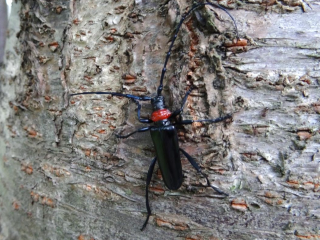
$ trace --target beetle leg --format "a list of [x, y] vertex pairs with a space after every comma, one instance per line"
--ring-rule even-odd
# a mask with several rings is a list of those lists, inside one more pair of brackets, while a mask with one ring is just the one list
[[185, 104], [189, 95], [191, 92], [192, 91], [196, 88], [192, 87], [186, 92], [186, 93], [183, 99], [181, 106], [181, 108], [175, 111], [171, 114], [170, 119], [172, 119], [179, 115], [180, 115], [183, 110]]
[[154, 168], [156, 161], [156, 156], [152, 161], [149, 168], [147, 176], [146, 185], [146, 206], [148, 214], [146, 219], [141, 229], [139, 230], [143, 231], [148, 223], [150, 215], [151, 215], [151, 210], [149, 205], [148, 192], [148, 188], [150, 184]]
[[232, 115], [228, 114], [228, 115], [214, 119], [210, 119], [194, 120], [184, 120], [174, 123], [177, 124], [182, 124], [180, 125], [191, 124], [196, 122], [200, 122], [217, 123], [223, 121], [227, 119], [232, 118]]
[[196, 170], [199, 173], [204, 177], [205, 177], [207, 182], [207, 186], [211, 187], [212, 188], [217, 192], [220, 194], [224, 194], [224, 195], [228, 196], [228, 194], [213, 186], [211, 184], [206, 174], [202, 172], [199, 166], [196, 162], [187, 152], [180, 148], [180, 150], [185, 156], [191, 164]]
[[137, 96], [129, 94], [124, 94], [116, 92], [81, 92], [83, 93], [79, 93], [69, 94], [69, 98], [70, 97], [78, 95], [86, 95], [90, 94], [105, 95], [117, 96], [124, 97], [131, 99], [143, 101], [147, 101], [151, 100], [151, 97], [145, 96]]
[[121, 135], [115, 134], [117, 138], [127, 138], [132, 135], [138, 132], [143, 132], [148, 131], [155, 126], [147, 126], [149, 127], [144, 127], [137, 130], [126, 135]]
[[138, 120], [142, 123], [151, 123], [154, 122], [150, 119], [142, 119], [140, 116], [141, 108], [141, 104], [136, 99], [132, 99], [138, 106], [137, 112]]

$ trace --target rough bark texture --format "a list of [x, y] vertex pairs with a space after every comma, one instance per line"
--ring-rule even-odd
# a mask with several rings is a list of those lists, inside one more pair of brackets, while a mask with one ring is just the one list
[[[309, 0], [310, 10], [303, 1], [220, 1], [236, 19], [241, 37], [248, 39], [248, 47], [234, 46], [235, 30], [228, 16], [218, 9], [201, 8], [185, 21], [178, 37], [167, 68], [164, 95], [171, 110], [178, 107], [184, 94], [191, 84], [198, 87], [189, 98], [183, 115], [183, 119], [198, 119], [213, 118], [233, 113], [233, 122], [212, 125], [198, 124], [178, 129], [182, 148], [195, 157], [214, 184], [231, 195], [225, 198], [206, 187], [204, 179], [198, 176], [188, 162], [183, 158], [184, 184], [178, 191], [169, 191], [165, 188], [158, 170], [155, 170], [150, 189], [150, 198], [153, 214], [145, 231], [139, 231], [146, 216], [145, 201], [145, 179], [150, 162], [155, 153], [148, 133], [136, 134], [126, 140], [116, 140], [114, 133], [129, 132], [141, 126], [136, 117], [136, 105], [124, 98], [103, 96], [76, 96], [69, 101], [68, 94], [85, 91], [115, 91], [140, 95], [155, 94], [169, 42], [182, 14], [192, 5], [192, 1], [143, 1], [139, 0], [99, 1], [42, 1], [21, 0], [13, 5], [6, 49], [4, 66], [1, 70], [0, 101], [1, 112], [0, 117], [0, 239], [249, 239], [320, 239], [319, 226], [319, 163], [320, 159], [319, 126], [320, 101], [319, 86], [319, 2]], [[143, 104], [142, 116], [147, 117], [151, 111], [149, 104]]]
[[4, 50], [6, 38], [7, 20], [7, 8], [6, 1], [4, 0], [0, 0], [0, 65], [3, 61]]

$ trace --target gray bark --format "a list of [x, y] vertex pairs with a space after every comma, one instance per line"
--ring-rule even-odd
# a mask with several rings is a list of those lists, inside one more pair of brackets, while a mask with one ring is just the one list
[[[155, 94], [169, 42], [182, 15], [193, 3], [182, 1], [75, 1], [38, 1], [22, 0], [13, 5], [6, 48], [4, 65], [1, 70], [0, 83], [0, 239], [288, 239], [319, 239], [319, 163], [320, 159], [319, 126], [320, 101], [319, 86], [319, 5], [317, 1], [309, 1], [311, 9], [299, 1], [251, 1], [245, 2], [219, 1], [229, 8], [239, 27], [240, 37], [248, 40], [248, 46], [232, 46], [235, 35], [233, 24], [225, 13], [217, 9], [202, 8], [186, 20], [180, 32], [167, 67], [164, 93], [169, 109], [176, 109], [188, 88], [193, 84], [198, 87], [188, 99], [182, 119], [198, 119], [215, 118], [232, 112], [234, 121], [214, 125], [196, 124], [179, 129], [180, 146], [195, 157], [213, 184], [229, 194], [226, 198], [207, 188], [204, 179], [197, 175], [186, 159], [182, 159], [185, 180], [179, 191], [167, 191], [156, 166], [150, 189], [150, 200], [153, 214], [145, 231], [139, 231], [146, 216], [145, 201], [145, 181], [150, 162], [155, 154], [149, 133], [136, 134], [125, 140], [116, 140], [114, 133], [128, 133], [144, 125], [137, 121], [135, 104], [123, 98], [103, 96], [78, 96], [68, 100], [68, 94], [85, 91], [114, 91], [139, 95]], [[150, 116], [151, 107], [143, 103], [142, 116]]]
[[5, 43], [6, 36], [7, 24], [7, 8], [6, 1], [4, 0], [0, 0], [0, 64], [2, 63], [3, 59]]

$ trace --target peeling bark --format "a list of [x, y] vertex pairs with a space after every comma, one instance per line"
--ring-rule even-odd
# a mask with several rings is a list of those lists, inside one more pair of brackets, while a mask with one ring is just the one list
[[[139, 231], [146, 216], [145, 201], [145, 183], [147, 170], [155, 152], [148, 133], [141, 133], [124, 140], [115, 139], [114, 133], [128, 133], [143, 125], [137, 121], [135, 104], [123, 98], [100, 95], [85, 95], [68, 98], [68, 94], [86, 91], [114, 91], [139, 95], [155, 95], [166, 53], [177, 23], [192, 3], [178, 0], [154, 2], [124, 0], [120, 1], [39, 1], [21, 0], [13, 5], [4, 60], [0, 78], [0, 238], [9, 239], [298, 239], [319, 239], [319, 179], [320, 144], [319, 115], [320, 111], [318, 14], [320, 7], [317, 1], [304, 2], [295, 0], [281, 1], [220, 1], [236, 19], [242, 41], [236, 44], [233, 25], [227, 15], [218, 9], [201, 8], [185, 21], [174, 46], [168, 65], [163, 94], [170, 109], [176, 109], [190, 85], [198, 87], [189, 97], [182, 119], [209, 119], [233, 113], [233, 121], [214, 125], [197, 124], [178, 129], [181, 147], [195, 157], [213, 184], [229, 194], [226, 198], [205, 187], [207, 182], [197, 175], [186, 159], [182, 158], [184, 182], [179, 191], [168, 191], [164, 186], [157, 166], [150, 187], [150, 200], [153, 214], [145, 231]], [[151, 106], [142, 104], [142, 118], [151, 115]]]

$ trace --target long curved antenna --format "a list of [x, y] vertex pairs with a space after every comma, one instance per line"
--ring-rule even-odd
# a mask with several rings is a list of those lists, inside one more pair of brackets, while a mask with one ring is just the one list
[[163, 89], [163, 83], [164, 77], [166, 70], [166, 66], [170, 56], [173, 45], [177, 37], [177, 35], [181, 27], [183, 22], [190, 14], [192, 12], [196, 9], [203, 6], [208, 5], [218, 8], [222, 10], [228, 14], [228, 15], [232, 20], [235, 26], [237, 37], [238, 41], [240, 39], [239, 36], [237, 26], [235, 21], [231, 14], [224, 8], [221, 6], [217, 4], [212, 3], [208, 1], [207, 2], [194, 5], [187, 13], [183, 15], [177, 28], [175, 34], [173, 38], [167, 54], [166, 57], [160, 80], [160, 84], [157, 90], [157, 95], [160, 96]]
[[70, 97], [78, 95], [96, 94], [107, 94], [113, 96], [117, 96], [126, 97], [126, 98], [138, 100], [143, 101], [147, 101], [151, 100], [151, 97], [145, 96], [137, 96], [128, 94], [124, 94], [116, 92], [84, 92], [80, 93], [76, 93], [68, 95], [70, 96]]

